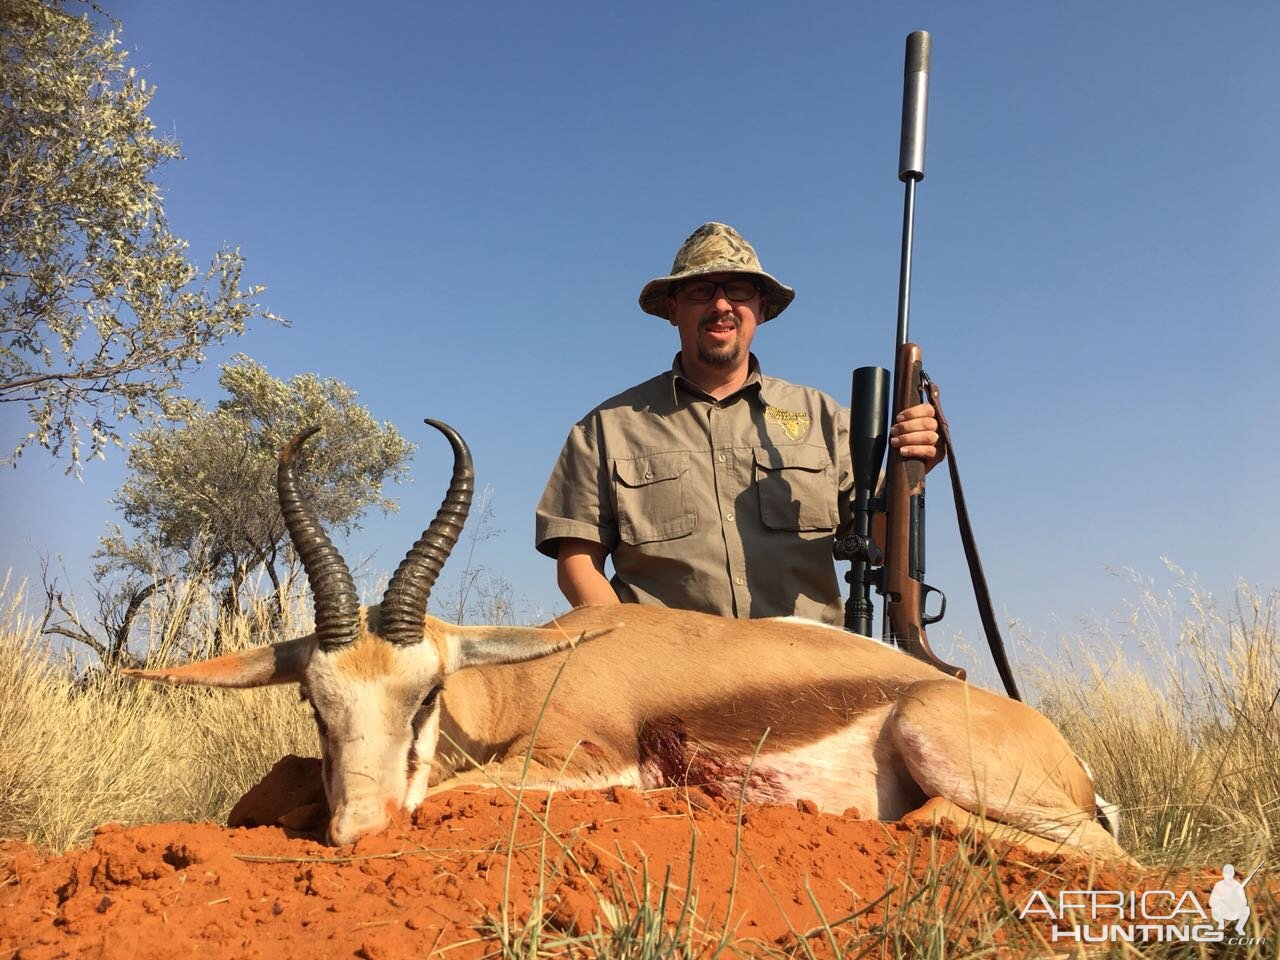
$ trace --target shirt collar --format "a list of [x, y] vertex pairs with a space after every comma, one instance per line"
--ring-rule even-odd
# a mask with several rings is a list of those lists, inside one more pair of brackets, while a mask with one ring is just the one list
[[[696, 396], [707, 398], [708, 394], [684, 375], [680, 363], [680, 354], [676, 353], [669, 373], [670, 397], [674, 408], [680, 406], [679, 390], [682, 389]], [[752, 352], [749, 356], [748, 375], [742, 386], [723, 400], [728, 400], [740, 394], [757, 394], [764, 401], [765, 379], [761, 373], [757, 357]]]

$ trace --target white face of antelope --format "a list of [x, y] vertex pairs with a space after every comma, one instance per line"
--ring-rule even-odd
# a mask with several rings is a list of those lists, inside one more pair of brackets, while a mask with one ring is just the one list
[[[351, 843], [362, 835], [382, 829], [397, 810], [414, 808], [425, 796], [439, 732], [439, 698], [446, 675], [446, 655], [430, 635], [417, 644], [393, 644], [364, 629], [356, 641], [330, 650], [315, 649], [301, 678], [301, 693], [313, 709], [318, 731], [330, 814], [329, 837], [335, 843]], [[376, 618], [376, 607], [366, 614]]]

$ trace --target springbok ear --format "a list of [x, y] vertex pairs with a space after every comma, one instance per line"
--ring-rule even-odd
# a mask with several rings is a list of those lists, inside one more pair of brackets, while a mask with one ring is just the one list
[[314, 636], [309, 636], [250, 649], [237, 653], [166, 669], [154, 670], [130, 669], [123, 671], [127, 676], [175, 685], [197, 685], [234, 688], [258, 687], [300, 681], [315, 647]]
[[623, 624], [619, 624], [574, 635], [553, 627], [479, 626], [451, 626], [447, 635], [448, 659], [445, 669], [446, 675], [468, 667], [492, 664], [525, 662], [552, 654], [608, 633]]

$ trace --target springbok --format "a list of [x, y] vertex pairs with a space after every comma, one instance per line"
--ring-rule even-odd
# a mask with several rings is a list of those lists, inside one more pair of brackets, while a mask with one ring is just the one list
[[787, 619], [738, 620], [673, 609], [636, 606], [580, 607], [541, 627], [456, 626], [425, 614], [429, 594], [466, 518], [475, 486], [472, 459], [463, 439], [444, 423], [426, 420], [448, 438], [454, 450], [453, 480], [434, 520], [392, 576], [380, 605], [360, 608], [350, 571], [296, 485], [294, 462], [314, 427], [291, 439], [278, 458], [277, 493], [290, 537], [307, 572], [315, 604], [314, 634], [171, 669], [126, 671], [148, 680], [240, 688], [296, 682], [313, 709], [320, 738], [331, 842], [346, 843], [385, 827], [396, 808], [413, 809], [435, 785], [515, 783], [565, 789], [624, 785], [639, 789], [686, 784], [756, 802], [814, 801], [819, 809], [887, 819], [946, 816], [1017, 828], [1018, 838], [1113, 859], [1127, 856], [1098, 821], [1092, 780], [1051, 722], [1030, 707], [956, 680], [888, 645], [821, 624]]

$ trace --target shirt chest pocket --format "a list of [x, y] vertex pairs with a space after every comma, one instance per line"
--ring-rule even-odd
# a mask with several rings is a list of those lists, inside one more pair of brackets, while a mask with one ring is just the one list
[[620, 538], [631, 545], [684, 537], [694, 530], [697, 519], [689, 488], [689, 453], [685, 451], [650, 455], [629, 460], [615, 461], [614, 472], [617, 519]]
[[761, 520], [766, 528], [785, 531], [834, 531], [838, 521], [835, 469], [826, 448], [808, 445], [794, 445], [779, 447], [755, 447], [755, 479], [759, 497]]

